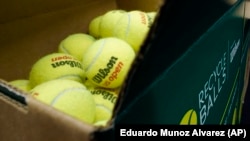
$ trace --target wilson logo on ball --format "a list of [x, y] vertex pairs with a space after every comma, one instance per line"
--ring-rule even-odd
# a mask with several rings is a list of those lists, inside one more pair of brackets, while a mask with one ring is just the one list
[[108, 80], [110, 81], [104, 83], [106, 84], [104, 85], [109, 85], [111, 80], [112, 81], [113, 81], [118, 78], [117, 77], [117, 76], [120, 71], [121, 71], [123, 64], [122, 62], [118, 62], [116, 67], [114, 71], [112, 72], [110, 76], [109, 76], [110, 72], [111, 69], [113, 69], [118, 59], [119, 58], [117, 58], [113, 56], [112, 56], [106, 66], [107, 67], [103, 69], [99, 69], [99, 71], [92, 79], [93, 81], [97, 83], [101, 83], [108, 75], [109, 77]]
[[71, 67], [76, 67], [82, 69], [82, 66], [80, 62], [74, 61], [70, 61], [66, 60], [68, 61], [62, 61], [56, 62], [51, 64], [53, 68], [56, 68], [61, 66], [68, 65]]

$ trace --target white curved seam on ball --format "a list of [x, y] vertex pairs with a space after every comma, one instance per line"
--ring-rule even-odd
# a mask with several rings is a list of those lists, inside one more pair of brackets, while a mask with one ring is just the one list
[[[73, 90], [80, 91], [84, 90], [85, 91], [87, 90], [84, 88], [69, 88], [71, 89], [67, 89], [60, 92], [52, 101], [50, 105], [52, 105], [52, 106], [56, 103], [58, 99], [61, 99], [59, 98], [67, 94], [67, 92], [71, 91], [70, 92]], [[81, 94], [80, 92], [79, 94]]]
[[128, 24], [126, 28], [125, 38], [127, 38], [127, 37], [129, 33], [129, 29], [131, 22], [131, 18], [130, 13], [126, 14], [128, 15]]
[[96, 61], [97, 59], [100, 55], [105, 45], [106, 41], [107, 40], [103, 40], [101, 47], [101, 49], [100, 47], [96, 55], [92, 60], [91, 62], [86, 69], [86, 72], [88, 72], [88, 71], [93, 65]]

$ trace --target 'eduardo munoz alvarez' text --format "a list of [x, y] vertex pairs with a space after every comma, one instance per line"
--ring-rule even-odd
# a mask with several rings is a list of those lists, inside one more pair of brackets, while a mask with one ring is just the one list
[[137, 131], [130, 129], [120, 129], [120, 136], [225, 136], [225, 131], [208, 131], [200, 129], [194, 129], [191, 131], [180, 131], [165, 129], [161, 129], [159, 130], [160, 132], [151, 129], [142, 131]]

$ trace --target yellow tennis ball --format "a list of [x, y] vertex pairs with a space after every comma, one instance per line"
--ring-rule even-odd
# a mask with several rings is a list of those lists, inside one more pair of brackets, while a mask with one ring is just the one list
[[[94, 89], [92, 88], [102, 88], [104, 87], [101, 87], [93, 83], [87, 79], [86, 80], [83, 84], [89, 89], [90, 88]], [[108, 89], [110, 88], [104, 88], [109, 90], [110, 90], [117, 94], [118, 96], [121, 90], [121, 87], [116, 87], [118, 88], [114, 88]]]
[[82, 67], [82, 63], [74, 57], [71, 55], [63, 53], [52, 53], [42, 57], [34, 63], [29, 74], [29, 78], [30, 82], [32, 88], [37, 85], [50, 80], [55, 79], [69, 79], [74, 80], [80, 82], [84, 82], [85, 80], [85, 73]]
[[122, 39], [130, 44], [133, 48], [136, 53], [139, 51], [142, 44], [143, 43], [146, 36], [147, 35], [150, 28], [151, 24], [146, 13], [142, 11], [136, 10], [132, 11], [126, 13], [128, 14], [124, 14], [117, 22], [115, 27], [114, 28], [114, 36], [119, 38]]
[[111, 119], [113, 112], [114, 106], [116, 102], [118, 95], [112, 89], [108, 89], [97, 87], [91, 87], [93, 88], [89, 88], [89, 90], [92, 94], [94, 98], [94, 100], [96, 104], [96, 112], [95, 123], [99, 121], [109, 121]]
[[60, 80], [58, 79], [54, 79], [56, 80], [51, 80], [38, 85], [31, 90], [30, 91], [31, 95], [38, 100], [55, 108], [56, 109], [61, 111], [75, 118], [85, 122], [88, 123], [93, 124], [95, 119], [95, 111], [96, 111], [95, 107], [96, 105], [93, 97], [89, 90], [87, 90], [85, 86], [82, 84], [76, 81], [64, 79]]
[[117, 9], [116, 10], [112, 10], [107, 12], [103, 15], [99, 26], [100, 26], [99, 31], [102, 38], [107, 37], [113, 36], [113, 30], [116, 25], [117, 22], [120, 17], [126, 13], [126, 11], [125, 10]]
[[66, 53], [71, 55], [75, 57], [79, 60], [81, 61], [83, 56], [83, 54], [86, 50], [95, 40], [96, 39], [92, 36], [88, 34], [82, 33], [75, 33], [70, 35], [69, 35], [61, 41], [58, 48], [58, 52], [62, 53]]
[[94, 126], [106, 126], [109, 120], [100, 120], [102, 121], [98, 121], [94, 123]]
[[30, 81], [26, 79], [15, 79], [17, 80], [13, 80], [9, 82], [10, 84], [18, 88], [27, 92], [30, 90], [31, 90]]
[[84, 69], [86, 73], [86, 78], [94, 84], [98, 86], [104, 87], [107, 88], [116, 88], [122, 85], [131, 66], [132, 62], [133, 62], [135, 57], [135, 53], [130, 45], [124, 41], [120, 39], [112, 37], [107, 37], [109, 38], [102, 38], [94, 42], [88, 49], [84, 55], [83, 61], [82, 64]]
[[102, 19], [102, 15], [101, 15], [99, 16], [98, 16], [91, 20], [88, 27], [88, 33], [94, 37], [96, 38], [100, 38], [100, 34], [99, 29], [100, 20]]

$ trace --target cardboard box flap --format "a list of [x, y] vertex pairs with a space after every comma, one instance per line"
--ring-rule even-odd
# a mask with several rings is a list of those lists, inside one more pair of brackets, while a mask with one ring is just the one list
[[[68, 116], [61, 112], [36, 100], [29, 95], [22, 94], [23, 92], [16, 88], [11, 86], [3, 80], [1, 80], [0, 91], [0, 102], [1, 112], [5, 113], [0, 115], [0, 120], [1, 127], [0, 134], [0, 139], [9, 140], [31, 140], [38, 141], [51, 140], [55, 140], [62, 139], [66, 141], [80, 141], [89, 140], [93, 139], [92, 132], [98, 128], [88, 124], [86, 124], [69, 116]], [[5, 120], [8, 119], [8, 121]]]

